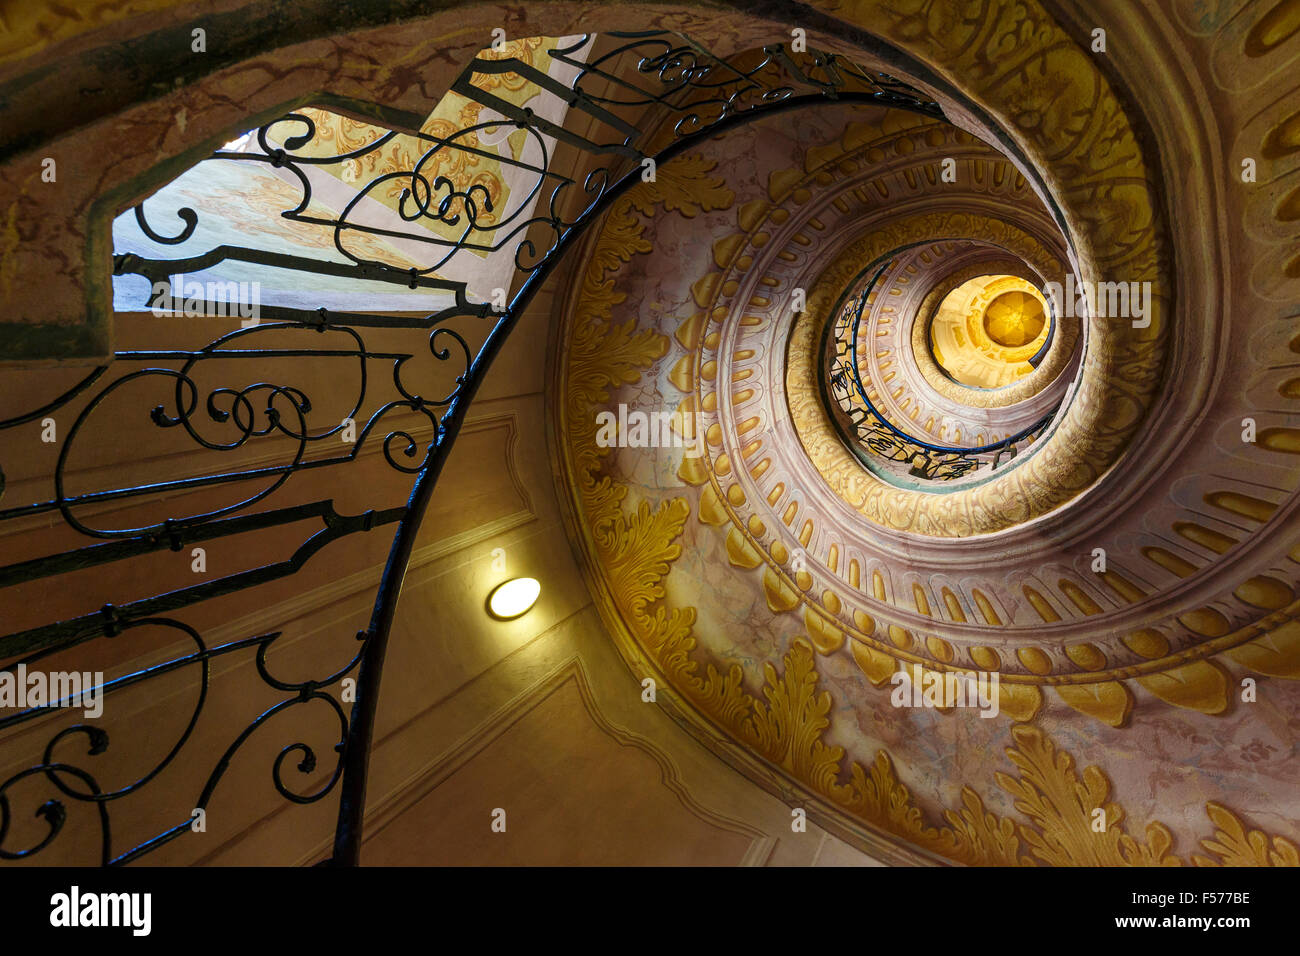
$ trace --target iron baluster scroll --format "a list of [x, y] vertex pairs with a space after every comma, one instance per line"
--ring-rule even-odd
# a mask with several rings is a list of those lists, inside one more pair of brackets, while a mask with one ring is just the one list
[[[665, 163], [732, 126], [785, 110], [832, 102], [884, 105], [941, 117], [939, 106], [889, 76], [866, 71], [841, 56], [769, 46], [725, 61], [678, 33], [648, 32], [566, 38], [547, 47], [545, 68], [513, 46], [480, 54], [451, 87], [476, 122], [398, 130], [363, 124], [360, 143], [334, 149], [322, 134], [322, 110], [300, 108], [243, 135], [192, 168], [214, 178], [257, 175], [293, 197], [266, 222], [227, 222], [184, 204], [174, 210], [177, 226], [161, 227], [165, 188], [122, 214], [112, 264], [122, 294], [175, 317], [147, 328], [161, 343], [118, 349], [110, 361], [0, 422], [6, 460], [19, 453], [18, 430], [52, 418], [60, 425], [50, 494], [25, 504], [0, 503], [0, 529], [50, 524], [71, 546], [0, 562], [4, 619], [24, 622], [0, 637], [0, 679], [160, 632], [174, 640], [167, 657], [93, 687], [107, 701], [172, 675], [191, 675], [192, 709], [164, 753], [117, 786], [104, 783], [116, 738], [91, 719], [56, 725], [54, 713], [91, 695], [64, 695], [0, 716], [0, 741], [51, 729], [38, 761], [0, 780], [0, 861], [30, 859], [57, 842], [74, 806], [88, 809], [96, 820], [95, 855], [105, 865], [132, 862], [194, 831], [191, 810], [207, 810], [235, 760], [292, 714], [309, 709], [324, 714], [333, 755], [301, 739], [285, 744], [271, 761], [271, 783], [284, 800], [301, 805], [339, 796], [331, 864], [357, 864], [370, 748], [385, 650], [415, 536], [470, 403], [507, 335], [574, 240], [643, 176], [647, 162]], [[281, 675], [270, 655], [284, 644], [280, 631], [213, 641], [189, 620], [204, 605], [294, 577], [322, 551], [383, 528], [393, 533], [372, 611], [352, 650], [310, 678]], [[213, 662], [250, 654], [267, 703], [230, 732], [183, 812], [119, 846], [113, 811], [185, 760], [207, 707]], [[288, 553], [177, 587], [129, 578], [140, 592], [52, 623], [34, 620], [23, 590], [162, 553], [221, 546], [227, 554], [268, 536], [295, 543]], [[370, 455], [393, 475], [410, 477], [399, 500], [358, 508], [337, 504], [328, 477]], [[133, 450], [105, 487], [77, 490], [74, 479], [85, 451], [116, 444]], [[230, 300], [253, 281], [270, 287], [255, 320], [212, 332], [211, 316], [231, 318]], [[152, 474], [155, 443], [194, 452], [194, 473]], [[463, 171], [491, 164], [500, 170], [508, 192]], [[526, 105], [500, 92], [503, 77], [534, 92]], [[19, 819], [40, 821], [36, 835], [19, 837]], [[280, 229], [294, 241], [254, 242]], [[193, 295], [183, 276], [203, 278]], [[341, 690], [355, 682], [351, 707]]]
[[981, 467], [988, 474], [1014, 459], [1048, 430], [1060, 408], [1060, 402], [1031, 425], [996, 441], [976, 446], [944, 445], [919, 438], [889, 419], [873, 402], [860, 372], [858, 347], [862, 318], [876, 287], [889, 266], [888, 261], [883, 265], [874, 264], [861, 272], [837, 304], [834, 321], [827, 325], [822, 351], [822, 390], [831, 418], [850, 450], [875, 473], [889, 480], [892, 476], [873, 461], [873, 457], [909, 466], [906, 474], [942, 490], [944, 483], [974, 475]]

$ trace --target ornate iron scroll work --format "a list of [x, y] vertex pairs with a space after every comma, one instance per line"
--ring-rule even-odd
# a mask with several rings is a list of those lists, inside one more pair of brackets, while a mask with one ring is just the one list
[[[125, 851], [114, 845], [110, 809], [157, 778], [186, 747], [203, 712], [212, 660], [251, 651], [259, 679], [280, 698], [234, 734], [193, 802], [202, 810], [245, 743], [279, 714], [310, 704], [330, 710], [337, 725], [336, 761], [320, 773], [316, 750], [302, 741], [285, 745], [271, 766], [274, 788], [288, 801], [308, 804], [340, 791], [332, 864], [358, 862], [368, 757], [384, 651], [415, 535], [468, 406], [504, 339], [568, 247], [618, 196], [640, 181], [647, 160], [665, 162], [732, 126], [779, 111], [832, 101], [877, 104], [941, 116], [939, 106], [886, 75], [868, 73], [840, 56], [768, 47], [728, 63], [677, 33], [649, 32], [587, 36], [547, 53], [577, 75], [566, 85], [519, 56], [486, 54], [475, 59], [451, 89], [487, 112], [489, 118], [446, 135], [392, 129], [352, 151], [322, 155], [307, 150], [319, 131], [309, 114], [292, 112], [248, 134], [257, 150], [217, 150], [209, 161], [264, 164], [298, 186], [301, 200], [279, 216], [329, 236], [332, 252], [319, 258], [224, 243], [186, 254], [202, 223], [193, 208], [179, 208], [180, 230], [158, 229], [142, 201], [132, 212], [147, 239], [178, 254], [169, 258], [124, 252], [113, 257], [114, 275], [142, 275], [157, 295], [184, 296], [172, 277], [211, 270], [228, 280], [266, 269], [441, 294], [450, 304], [422, 316], [262, 304], [259, 324], [221, 333], [206, 344], [124, 351], [36, 409], [0, 421], [0, 435], [57, 416], [59, 452], [50, 497], [0, 510], [0, 527], [23, 527], [52, 520], [84, 542], [67, 550], [5, 563], [0, 572], [6, 602], [18, 599], [10, 589], [170, 549], [175, 552], [272, 529], [285, 536], [311, 528], [289, 557], [0, 636], [1, 675], [16, 675], [88, 641], [128, 641], [143, 627], [175, 631], [192, 648], [165, 661], [107, 681], [97, 688], [111, 701], [124, 689], [187, 668], [197, 668], [197, 696], [187, 724], [162, 759], [126, 785], [104, 787], [93, 758], [112, 752], [109, 734], [91, 721], [58, 727], [38, 762], [0, 782], [0, 860], [28, 859], [55, 843], [74, 804], [92, 808], [99, 823], [98, 859], [105, 865], [130, 862], [191, 831], [190, 819], [178, 819]], [[370, 619], [351, 658], [323, 677], [295, 682], [276, 676], [266, 658], [281, 635], [272, 633], [212, 645], [176, 615], [197, 604], [292, 576], [328, 544], [384, 525], [396, 528]], [[110, 425], [181, 438], [198, 452], [235, 462], [229, 466], [75, 493], [72, 451], [115, 438], [95, 431], [107, 415]], [[414, 477], [406, 504], [342, 515], [330, 499], [281, 504], [295, 477], [351, 463], [373, 446], [391, 468]], [[382, 149], [398, 135], [415, 137], [425, 150], [408, 169], [378, 174], [336, 215], [323, 215], [313, 203], [313, 168], [349, 163]], [[305, 386], [290, 377], [302, 362], [356, 364], [350, 415], [323, 420]], [[523, 179], [510, 206], [500, 209], [482, 185], [460, 185], [436, 170], [450, 154], [489, 158]], [[506, 308], [474, 296], [458, 272], [459, 256], [511, 255], [513, 293]], [[479, 78], [509, 74], [566, 105], [561, 123], [493, 93]], [[46, 832], [14, 847], [15, 789], [39, 780], [52, 795], [34, 810]], [[428, 253], [420, 264], [402, 269], [364, 252], [366, 236], [418, 245]], [[534, 147], [535, 162], [487, 149], [480, 138], [511, 126]], [[65, 697], [0, 717], [0, 732], [11, 733], [74, 701]], [[366, 200], [397, 183], [402, 186], [388, 225], [360, 215]], [[236, 489], [228, 504], [175, 513], [189, 492]], [[404, 371], [448, 368], [442, 394], [421, 394]], [[152, 503], [166, 517], [106, 527], [123, 506]], [[408, 330], [403, 349], [369, 347], [361, 332]], [[109, 413], [115, 401], [152, 390], [136, 414]], [[345, 678], [356, 679], [356, 699], [348, 712], [333, 693]], [[198, 308], [206, 315], [230, 315], [206, 290]], [[456, 321], [487, 324], [475, 347]], [[306, 793], [284, 781], [285, 762], [293, 759]], [[340, 452], [340, 432], [351, 421], [356, 441]], [[577, 162], [555, 163], [560, 149], [577, 153]], [[271, 381], [263, 370], [271, 361], [285, 369]], [[422, 441], [407, 420], [426, 423]], [[146, 462], [150, 449], [139, 448], [131, 460]], [[386, 368], [381, 396], [374, 369]], [[578, 180], [558, 167], [587, 170]]]
[[863, 312], [874, 289], [889, 263], [862, 272], [841, 299], [826, 333], [830, 340], [824, 346], [823, 391], [831, 418], [848, 448], [869, 467], [873, 456], [908, 465], [908, 475], [929, 482], [949, 482], [972, 474], [981, 468], [991, 473], [1017, 457], [1022, 450], [1044, 434], [1060, 409], [1059, 403], [1035, 423], [996, 442], [978, 446], [943, 445], [919, 439], [890, 421], [871, 401], [860, 372], [857, 346]]

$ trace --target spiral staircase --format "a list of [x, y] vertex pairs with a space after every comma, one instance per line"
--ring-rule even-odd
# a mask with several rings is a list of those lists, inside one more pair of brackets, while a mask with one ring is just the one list
[[[160, 1], [71, 22], [51, 6], [15, 23], [0, 66], [6, 122], [0, 189], [10, 225], [0, 255], [2, 676], [41, 670], [101, 675], [105, 723], [60, 700], [0, 712], [0, 859], [21, 862], [282, 862], [293, 831], [311, 834], [292, 862], [364, 863], [363, 836], [420, 803], [404, 794], [420, 757], [400, 730], [456, 721], [432, 705], [494, 670], [456, 663], [493, 639], [470, 614], [484, 576], [435, 582], [419, 569], [457, 553], [479, 562], [519, 540], [487, 501], [513, 495], [551, 522], [517, 548], [530, 568], [576, 568], [561, 601], [585, 607], [626, 688], [606, 693], [566, 649], [555, 660], [609, 736], [649, 753], [695, 816], [761, 844], [788, 811], [727, 815], [710, 773], [731, 767], [778, 808], [794, 808], [850, 852], [893, 865], [1300, 865], [1295, 736], [1300, 672], [1300, 324], [1295, 224], [1300, 220], [1300, 3], [1272, 0], [1208, 14], [1179, 3], [901, 3], [857, 4], [372, 7], [367, 13], [234, 2], [215, 15]], [[491, 409], [534, 375], [537, 408], [506, 423], [506, 466], [494, 464]], [[603, 440], [600, 421], [662, 415], [672, 440]], [[662, 729], [633, 731], [603, 694], [654, 704]], [[148, 67], [125, 73], [110, 50], [126, 43]], [[227, 835], [219, 853], [199, 834], [209, 813]], [[516, 439], [537, 452], [523, 477], [510, 457]], [[479, 752], [449, 736], [441, 767]], [[456, 672], [435, 695], [425, 675]]]

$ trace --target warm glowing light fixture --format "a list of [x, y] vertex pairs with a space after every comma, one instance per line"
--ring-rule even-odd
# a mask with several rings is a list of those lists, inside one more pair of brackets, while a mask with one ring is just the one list
[[499, 620], [509, 620], [520, 617], [533, 607], [539, 597], [541, 588], [539, 581], [528, 576], [507, 581], [494, 588], [488, 597], [487, 604], [489, 615]]

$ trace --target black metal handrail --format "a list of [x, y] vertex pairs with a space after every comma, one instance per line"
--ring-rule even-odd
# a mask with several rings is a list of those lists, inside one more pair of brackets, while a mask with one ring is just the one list
[[[209, 269], [274, 269], [444, 293], [451, 303], [429, 314], [376, 314], [276, 304], [262, 306], [263, 323], [216, 337], [205, 346], [120, 351], [54, 400], [0, 422], [1, 433], [63, 409], [80, 409], [62, 438], [51, 498], [0, 510], [0, 524], [49, 513], [92, 544], [0, 566], [0, 589], [161, 551], [304, 522], [316, 525], [288, 559], [0, 636], [1, 673], [11, 674], [89, 640], [116, 639], [144, 626], [172, 629], [194, 646], [191, 652], [102, 684], [107, 695], [186, 667], [197, 667], [199, 692], [190, 719], [165, 756], [131, 783], [110, 790], [65, 754], [74, 737], [86, 742], [91, 759], [110, 751], [110, 735], [94, 723], [79, 723], [52, 734], [38, 763], [0, 781], [0, 861], [29, 858], [48, 848], [64, 829], [69, 801], [92, 805], [99, 819], [99, 861], [108, 866], [138, 859], [190, 831], [190, 819], [176, 820], [127, 850], [114, 846], [110, 806], [154, 781], [190, 741], [204, 707], [212, 659], [251, 649], [259, 679], [282, 696], [236, 734], [197, 794], [195, 809], [205, 809], [234, 758], [250, 738], [282, 713], [305, 705], [324, 706], [338, 722], [337, 762], [309, 793], [288, 786], [285, 763], [292, 761], [304, 778], [317, 772], [317, 751], [299, 739], [284, 746], [272, 764], [276, 792], [292, 803], [313, 803], [339, 791], [332, 864], [358, 863], [368, 762], [386, 645], [418, 528], [474, 395], [518, 318], [580, 234], [641, 180], [641, 161], [665, 163], [729, 128], [778, 112], [831, 102], [884, 105], [942, 117], [939, 106], [889, 76], [868, 73], [841, 56], [766, 46], [747, 67], [716, 57], [682, 35], [656, 32], [608, 34], [608, 50], [589, 35], [547, 53], [578, 72], [567, 86], [517, 55], [480, 55], [451, 88], [499, 117], [443, 136], [404, 131], [426, 147], [411, 167], [368, 181], [336, 217], [312, 212], [309, 167], [348, 162], [381, 148], [400, 134], [393, 129], [357, 150], [325, 156], [302, 153], [318, 131], [310, 116], [295, 111], [253, 131], [258, 151], [217, 150], [209, 160], [264, 164], [293, 178], [302, 196], [281, 218], [328, 232], [339, 261], [225, 243], [184, 255], [201, 222], [188, 206], [176, 211], [181, 228], [170, 234], [155, 227], [142, 201], [132, 214], [149, 241], [177, 252], [175, 258], [126, 250], [113, 257], [114, 275], [137, 275], [171, 289], [173, 275]], [[396, 528], [368, 624], [350, 658], [328, 674], [296, 682], [275, 675], [266, 658], [282, 635], [268, 633], [211, 646], [177, 615], [200, 602], [289, 577], [328, 544], [384, 526]], [[65, 486], [69, 455], [96, 412], [125, 387], [160, 386], [148, 418], [154, 427], [187, 437], [194, 447], [220, 455], [247, 449], [255, 439], [276, 439], [286, 449], [283, 461], [72, 495]], [[268, 359], [355, 362], [359, 373], [352, 415], [361, 417], [373, 389], [369, 363], [384, 363], [386, 394], [358, 425], [355, 445], [345, 454], [320, 453], [340, 429], [337, 420], [313, 427], [313, 402], [304, 389], [285, 381], [201, 388], [198, 373], [225, 363]], [[329, 499], [255, 511], [302, 472], [346, 465], [374, 440], [388, 465], [414, 479], [405, 505], [341, 515]], [[79, 508], [253, 482], [266, 485], [227, 506], [132, 527], [91, 526]], [[515, 209], [503, 217], [486, 190], [434, 172], [448, 152], [502, 160], [533, 179]], [[510, 252], [515, 290], [506, 308], [472, 298], [466, 280], [440, 275], [463, 250], [490, 255]], [[424, 360], [448, 368], [451, 383], [443, 394], [423, 395], [406, 376], [423, 349], [372, 349], [362, 336], [365, 329], [405, 329], [426, 337]], [[475, 76], [507, 72], [567, 105], [566, 123], [551, 122], [474, 84]], [[16, 849], [5, 848], [15, 817], [9, 793], [17, 783], [39, 779], [54, 792], [35, 812], [47, 828], [41, 839]], [[394, 181], [404, 184], [395, 212], [402, 223], [434, 224], [452, 234], [365, 222], [354, 215], [363, 197]], [[364, 254], [350, 241], [364, 234], [417, 242], [431, 252], [426, 263], [403, 269]], [[523, 162], [477, 146], [478, 131], [511, 124], [540, 148], [540, 162]], [[554, 166], [554, 143], [578, 151], [591, 166], [581, 182]], [[12, 731], [72, 701], [65, 698], [0, 718], [0, 732]], [[481, 320], [491, 324], [477, 350], [449, 323], [453, 319]], [[331, 345], [256, 347], [268, 333], [281, 337], [327, 336]], [[332, 691], [356, 675], [354, 706], [347, 712]], [[431, 437], [421, 443], [397, 415], [427, 421]], [[602, 139], [567, 124], [570, 117], [610, 132]], [[230, 430], [225, 440], [210, 437], [208, 428]]]

